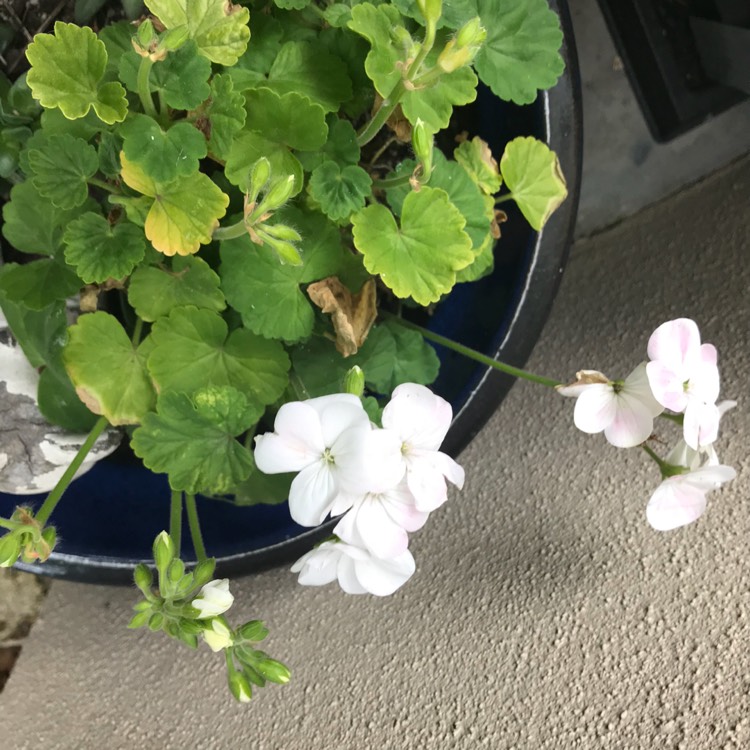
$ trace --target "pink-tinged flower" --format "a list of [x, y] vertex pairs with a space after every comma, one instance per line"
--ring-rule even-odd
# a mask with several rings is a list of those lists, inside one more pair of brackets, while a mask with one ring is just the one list
[[647, 373], [650, 385], [656, 400], [665, 407], [676, 413], [684, 413], [684, 437], [687, 444], [696, 450], [715, 441], [718, 435], [719, 413], [715, 405], [718, 398], [720, 387], [716, 348], [710, 344], [701, 344], [700, 333], [696, 323], [689, 319], [681, 318], [664, 323], [655, 330], [648, 342], [648, 355], [651, 361], [647, 364]]
[[[696, 469], [705, 466], [716, 466], [720, 464], [715, 448], [713, 443], [702, 446], [698, 449], [691, 448], [682, 438], [666, 458], [666, 462], [676, 466], [680, 466], [691, 469]], [[725, 400], [716, 405], [717, 410], [720, 418], [728, 411], [737, 406], [737, 402], [732, 400]]]
[[374, 557], [366, 550], [344, 542], [326, 541], [300, 558], [291, 568], [291, 572], [299, 572], [299, 583], [303, 585], [318, 586], [327, 584], [337, 579], [342, 589], [348, 594], [359, 594], [370, 593], [380, 597], [392, 594], [406, 582], [415, 571], [415, 562], [408, 549], [389, 561]]
[[735, 478], [736, 472], [732, 467], [721, 465], [707, 465], [697, 469], [664, 479], [652, 495], [649, 501], [646, 512], [648, 522], [656, 530], [665, 531], [689, 524], [697, 520], [705, 512], [707, 501], [707, 494]]
[[424, 386], [410, 383], [400, 385], [393, 391], [392, 398], [383, 410], [382, 423], [385, 430], [397, 435], [401, 443], [401, 453], [406, 472], [406, 483], [414, 497], [416, 507], [419, 511], [430, 512], [444, 503], [447, 498], [446, 479], [461, 489], [464, 482], [464, 469], [446, 454], [438, 450], [451, 424], [452, 410], [449, 403], [433, 393]]
[[354, 501], [351, 508], [339, 521], [333, 533], [340, 537], [343, 541], [366, 549], [376, 557], [383, 559], [396, 558], [408, 548], [408, 532], [415, 531], [424, 526], [429, 514], [418, 510], [413, 496], [404, 481], [396, 487], [380, 493], [368, 493]]
[[255, 458], [259, 470], [265, 473], [299, 472], [290, 486], [289, 507], [292, 518], [301, 525], [314, 526], [321, 523], [342, 493], [355, 496], [379, 487], [384, 483], [396, 484], [403, 474], [398, 442], [390, 436], [375, 435], [368, 417], [358, 397], [348, 394], [337, 394], [298, 402], [291, 402], [282, 406], [276, 416], [273, 432], [256, 437]]
[[608, 442], [616, 447], [629, 448], [643, 443], [653, 432], [653, 420], [664, 410], [652, 394], [646, 373], [646, 364], [641, 362], [623, 382], [614, 382], [598, 371], [582, 371], [578, 373], [576, 382], [570, 385], [557, 387], [558, 392], [565, 396], [577, 398], [574, 413], [574, 424], [582, 431], [593, 435], [603, 431]]

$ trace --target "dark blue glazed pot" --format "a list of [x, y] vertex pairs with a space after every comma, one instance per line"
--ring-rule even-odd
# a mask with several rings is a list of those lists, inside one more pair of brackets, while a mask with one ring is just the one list
[[[465, 129], [487, 140], [494, 154], [501, 154], [505, 143], [518, 135], [533, 135], [545, 141], [559, 156], [570, 194], [540, 234], [530, 229], [513, 204], [506, 204], [509, 217], [497, 248], [494, 273], [476, 283], [457, 286], [426, 324], [434, 331], [511, 364], [522, 367], [541, 332], [560, 281], [572, 237], [578, 200], [581, 160], [581, 111], [578, 69], [570, 21], [565, 2], [550, 3], [560, 15], [564, 33], [565, 74], [553, 90], [541, 94], [533, 105], [519, 107], [502, 103], [484, 89], [475, 104], [459, 113], [458, 131]], [[62, 538], [49, 560], [41, 565], [17, 564], [18, 569], [70, 580], [110, 584], [131, 582], [134, 564], [151, 561], [151, 544], [156, 534], [169, 526], [169, 489], [165, 476], [149, 473], [126, 451], [119, 451], [72, 484], [51, 519]], [[198, 508], [207, 551], [218, 559], [217, 576], [242, 575], [289, 562], [309, 550], [316, 541], [330, 533], [334, 520], [312, 530], [294, 524], [285, 505], [241, 507], [198, 497]], [[511, 387], [513, 379], [438, 347], [442, 371], [432, 389], [452, 403], [455, 417], [443, 449], [455, 457], [473, 439]], [[0, 515], [7, 515], [21, 502], [39, 506], [44, 496], [13, 496], [0, 494]], [[191, 559], [192, 548], [183, 549], [183, 559]]]

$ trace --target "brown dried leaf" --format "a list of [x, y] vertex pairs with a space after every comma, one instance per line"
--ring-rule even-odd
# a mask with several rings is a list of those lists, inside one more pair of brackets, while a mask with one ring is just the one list
[[307, 293], [313, 303], [325, 313], [331, 314], [334, 330], [336, 334], [336, 348], [345, 357], [355, 354], [364, 342], [377, 316], [376, 299], [376, 285], [374, 279], [367, 280], [358, 294], [354, 295], [335, 277], [330, 277], [311, 284], [307, 288]]
[[490, 230], [493, 238], [497, 240], [501, 238], [501, 233], [500, 224], [505, 223], [508, 219], [507, 214], [503, 211], [495, 208], [494, 217], [491, 223]]

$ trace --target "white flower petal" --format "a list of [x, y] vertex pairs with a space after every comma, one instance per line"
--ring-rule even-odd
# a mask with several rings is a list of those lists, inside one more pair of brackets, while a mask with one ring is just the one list
[[705, 511], [707, 499], [706, 492], [680, 482], [680, 476], [665, 479], [652, 495], [649, 501], [646, 512], [648, 522], [655, 529], [659, 531], [665, 531], [680, 527], [696, 521]]
[[369, 424], [367, 429], [353, 428], [344, 432], [330, 449], [341, 472], [342, 487], [347, 492], [355, 494], [364, 494], [368, 492], [380, 492], [396, 486], [403, 477], [406, 467], [402, 453], [402, 442], [397, 434], [389, 430], [369, 428]]
[[430, 462], [425, 460], [417, 460], [410, 463], [406, 476], [407, 485], [414, 497], [416, 508], [420, 511], [430, 513], [447, 501], [447, 487], [445, 478], [441, 472], [436, 470]]
[[391, 559], [403, 553], [408, 548], [408, 536], [405, 530], [392, 520], [381, 503], [376, 496], [368, 496], [359, 507], [356, 516], [356, 526], [366, 548], [375, 556], [382, 559]]
[[574, 422], [577, 428], [587, 433], [594, 434], [602, 431], [614, 420], [617, 406], [614, 390], [611, 385], [599, 384], [591, 384], [577, 399], [574, 411]]
[[699, 469], [679, 476], [683, 483], [708, 491], [719, 488], [724, 484], [736, 478], [736, 471], [731, 467], [723, 465], [716, 466], [705, 466]]
[[345, 593], [356, 595], [368, 593], [368, 589], [360, 582], [356, 572], [356, 567], [359, 563], [346, 554], [343, 554], [339, 561], [337, 572], [339, 585]]
[[715, 403], [718, 398], [720, 390], [720, 377], [717, 365], [717, 353], [715, 347], [710, 344], [703, 344], [700, 348], [699, 359], [691, 369], [688, 390], [690, 396], [709, 403]]
[[657, 402], [666, 408], [678, 413], [683, 412], [687, 404], [688, 398], [684, 388], [685, 378], [679, 376], [668, 366], [660, 362], [652, 361], [646, 365], [647, 375], [652, 392]]
[[386, 511], [393, 521], [407, 531], [412, 532], [423, 527], [430, 513], [417, 510], [414, 497], [405, 481], [394, 489], [379, 495]]
[[289, 509], [292, 519], [297, 523], [303, 526], [318, 526], [330, 511], [338, 492], [338, 482], [330, 464], [321, 460], [303, 469], [292, 481], [289, 494]]
[[352, 394], [335, 394], [331, 396], [322, 397], [304, 402], [312, 407], [319, 416], [322, 432], [324, 445], [329, 448], [339, 439], [342, 433], [351, 428], [357, 426], [364, 428], [370, 426], [369, 418], [363, 407], [360, 399]]
[[616, 410], [614, 418], [604, 431], [605, 436], [609, 443], [617, 447], [628, 448], [640, 445], [650, 436], [653, 430], [653, 422], [652, 409], [637, 398], [624, 392], [616, 395]]
[[411, 383], [399, 385], [393, 392], [392, 398], [383, 410], [382, 423], [384, 428], [395, 431], [403, 441], [415, 448], [427, 450], [437, 450], [443, 441], [452, 421], [452, 407], [447, 401], [436, 395], [427, 387]]
[[414, 559], [410, 552], [407, 550], [393, 560], [379, 560], [374, 558], [357, 562], [355, 568], [357, 578], [361, 585], [369, 592], [377, 596], [387, 596], [393, 593], [405, 583], [414, 573], [416, 568]]
[[659, 326], [650, 337], [647, 348], [649, 359], [662, 362], [675, 372], [679, 371], [690, 358], [694, 356], [700, 345], [700, 333], [697, 325], [692, 319], [681, 318], [666, 322]]
[[647, 363], [643, 362], [637, 366], [625, 380], [623, 384], [621, 392], [636, 398], [648, 408], [652, 416], [656, 417], [664, 411], [664, 407], [658, 402], [654, 396], [650, 385], [646, 367]]
[[325, 542], [318, 547], [305, 554], [291, 566], [291, 571], [300, 573], [298, 580], [301, 585], [316, 586], [324, 585], [336, 580], [338, 564], [341, 554], [337, 544], [333, 542]]
[[690, 397], [684, 414], [683, 425], [683, 434], [685, 442], [694, 450], [698, 450], [716, 441], [718, 437], [718, 432], [721, 415], [717, 406], [712, 403], [706, 403]]
[[255, 444], [254, 455], [257, 468], [262, 472], [268, 474], [273, 474], [299, 471], [317, 460], [321, 454], [312, 452], [308, 447], [296, 441], [291, 442], [276, 433], [270, 432], [255, 437]]
[[311, 407], [309, 402], [290, 402], [281, 406], [274, 421], [274, 431], [281, 436], [291, 445], [303, 446], [309, 451], [319, 453], [325, 448], [326, 444], [324, 440], [320, 422], [320, 417], [316, 410]]

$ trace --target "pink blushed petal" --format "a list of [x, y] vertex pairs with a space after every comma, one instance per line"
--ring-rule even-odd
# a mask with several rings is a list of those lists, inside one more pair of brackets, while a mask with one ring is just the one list
[[634, 447], [641, 444], [650, 436], [653, 429], [653, 418], [651, 409], [636, 398], [622, 392], [616, 396], [617, 402], [617, 407], [614, 419], [604, 430], [605, 437], [609, 443], [616, 447], [627, 448]]
[[698, 450], [715, 442], [718, 437], [718, 432], [721, 415], [717, 406], [712, 403], [705, 403], [699, 400], [691, 398], [685, 411], [683, 423], [683, 437], [689, 447]]
[[289, 509], [292, 519], [300, 525], [310, 527], [319, 525], [330, 511], [332, 505], [337, 496], [338, 487], [335, 475], [328, 464], [321, 460], [303, 469], [292, 481], [289, 494]]
[[648, 522], [656, 531], [668, 531], [694, 522], [705, 512], [707, 501], [706, 492], [679, 482], [680, 476], [664, 480], [652, 495], [649, 501], [646, 512]]
[[679, 372], [688, 360], [695, 356], [700, 346], [700, 333], [697, 325], [692, 319], [680, 318], [666, 322], [659, 326], [650, 337], [647, 348], [648, 355], [650, 360], [661, 362], [675, 372]]
[[615, 418], [617, 406], [614, 390], [611, 385], [599, 384], [593, 384], [576, 400], [574, 412], [574, 422], [577, 428], [587, 433], [594, 434], [603, 431]]
[[405, 481], [396, 488], [380, 495], [381, 501], [386, 511], [393, 521], [407, 531], [412, 532], [422, 528], [429, 516], [428, 512], [419, 511], [416, 507], [414, 498]]
[[401, 439], [416, 448], [427, 450], [437, 450], [443, 441], [452, 421], [452, 408], [450, 404], [424, 386], [409, 383], [398, 386], [393, 392], [392, 398], [383, 411], [382, 424], [384, 428], [395, 431]]
[[391, 519], [377, 496], [368, 496], [359, 506], [349, 513], [356, 512], [355, 524], [364, 545], [375, 557], [382, 559], [390, 559], [396, 557], [405, 551], [408, 546], [408, 536], [405, 530]]
[[273, 433], [266, 433], [255, 438], [255, 445], [254, 456], [257, 467], [262, 473], [273, 474], [299, 471], [320, 458], [306, 446], [297, 441], [290, 442], [283, 437]]
[[416, 568], [414, 559], [410, 552], [407, 550], [394, 559], [386, 561], [374, 559], [366, 560], [355, 563], [356, 576], [361, 585], [372, 594], [378, 596], [387, 596], [393, 593], [405, 583], [413, 574]]
[[669, 367], [659, 362], [649, 362], [646, 367], [647, 374], [652, 393], [657, 402], [666, 408], [677, 413], [683, 412], [687, 404], [688, 397], [684, 389], [684, 379], [680, 379]]

